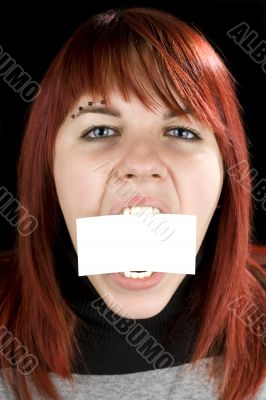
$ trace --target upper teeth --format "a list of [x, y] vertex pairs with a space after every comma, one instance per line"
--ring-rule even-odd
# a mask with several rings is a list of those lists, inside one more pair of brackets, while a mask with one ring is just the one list
[[150, 214], [154, 214], [161, 213], [161, 212], [158, 208], [154, 207], [147, 206], [145, 207], [128, 207], [122, 210], [121, 210], [120, 214], [124, 214], [122, 215], [129, 214], [136, 214], [136, 215], [140, 213]]

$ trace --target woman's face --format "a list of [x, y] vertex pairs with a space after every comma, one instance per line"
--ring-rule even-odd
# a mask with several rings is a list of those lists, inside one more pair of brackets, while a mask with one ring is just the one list
[[[55, 144], [54, 165], [54, 178], [59, 201], [71, 239], [76, 250], [76, 218], [101, 216], [110, 214], [112, 208], [120, 199], [116, 196], [122, 184], [131, 183], [139, 194], [146, 196], [153, 196], [162, 200], [170, 207], [171, 213], [197, 215], [197, 230], [196, 251], [198, 252], [219, 200], [224, 176], [222, 158], [213, 132], [189, 115], [184, 116], [164, 115], [171, 112], [157, 99], [161, 107], [156, 111], [150, 111], [133, 94], [127, 103], [117, 92], [113, 92], [110, 99], [111, 107], [119, 111], [120, 116], [103, 113], [107, 106], [101, 103], [101, 99], [96, 99], [90, 109], [92, 111], [96, 106], [102, 108], [96, 112], [81, 112], [73, 119], [70, 114], [77, 114], [78, 107], [87, 105], [91, 98], [83, 97], [79, 100], [59, 130]], [[158, 314], [166, 305], [185, 276], [184, 274], [167, 273], [162, 281], [156, 286], [136, 291], [122, 288], [114, 283], [109, 274], [90, 275], [88, 278], [101, 297], [107, 294], [106, 302], [111, 309], [121, 316], [130, 316], [134, 318], [147, 318]], [[101, 178], [92, 172], [107, 162], [111, 169], [101, 171]], [[114, 303], [118, 304], [120, 309], [114, 308]], [[193, 132], [199, 133], [200, 140]], [[89, 138], [100, 138], [93, 141]], [[109, 304], [108, 298], [113, 299]]]

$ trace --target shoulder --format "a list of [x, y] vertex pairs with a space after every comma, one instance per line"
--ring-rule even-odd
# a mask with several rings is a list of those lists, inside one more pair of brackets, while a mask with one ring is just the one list
[[266, 243], [265, 245], [261, 244], [255, 244], [255, 243], [251, 245], [251, 250], [250, 252], [252, 257], [260, 264], [265, 268], [266, 268]]
[[[0, 399], [11, 400], [15, 400], [15, 398], [13, 392], [12, 393], [11, 389], [6, 382], [3, 376], [3, 370], [0, 365]], [[6, 368], [10, 371], [7, 372], [12, 372], [12, 368]]]

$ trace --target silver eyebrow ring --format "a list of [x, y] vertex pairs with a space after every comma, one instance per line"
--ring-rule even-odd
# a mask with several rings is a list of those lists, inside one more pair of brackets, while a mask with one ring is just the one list
[[[80, 106], [78, 107], [78, 111], [84, 111], [82, 110], [86, 107]], [[100, 104], [104, 104], [106, 103], [104, 99], [103, 98], [100, 102]], [[89, 101], [88, 104], [88, 106], [92, 106], [94, 103], [91, 101]], [[74, 119], [78, 113], [76, 114], [72, 114], [71, 117], [72, 118]]]

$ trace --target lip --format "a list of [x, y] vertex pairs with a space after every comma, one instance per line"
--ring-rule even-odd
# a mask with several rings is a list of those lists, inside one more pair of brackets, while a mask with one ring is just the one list
[[108, 274], [109, 276], [113, 281], [118, 286], [128, 290], [141, 290], [153, 287], [158, 285], [166, 275], [166, 273], [158, 272], [154, 272], [150, 277], [142, 278], [135, 278], [137, 279], [132, 278], [128, 278], [124, 276], [119, 273], [114, 273]]
[[171, 212], [170, 208], [164, 201], [154, 197], [150, 196], [135, 196], [128, 201], [123, 201], [119, 202], [114, 206], [112, 208], [110, 212], [111, 215], [116, 215], [120, 213], [124, 208], [129, 207], [136, 206], [143, 207], [147, 206], [155, 207], [161, 210], [162, 212], [163, 213], [170, 214]]

